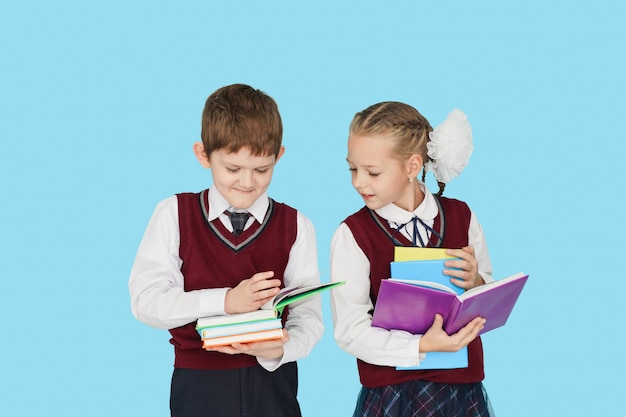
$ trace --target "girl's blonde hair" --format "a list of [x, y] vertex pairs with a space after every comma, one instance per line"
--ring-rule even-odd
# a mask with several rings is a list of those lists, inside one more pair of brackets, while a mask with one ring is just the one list
[[[424, 166], [432, 159], [428, 156], [427, 144], [429, 140], [429, 134], [433, 129], [427, 119], [412, 106], [399, 102], [388, 101], [375, 104], [356, 114], [353, 119], [350, 126], [350, 133], [363, 136], [382, 135], [395, 139], [394, 156], [401, 161], [407, 161], [411, 155], [416, 154], [421, 155]], [[438, 181], [439, 189], [438, 195], [442, 194], [446, 184]], [[422, 180], [425, 181], [425, 169], [423, 169]]]

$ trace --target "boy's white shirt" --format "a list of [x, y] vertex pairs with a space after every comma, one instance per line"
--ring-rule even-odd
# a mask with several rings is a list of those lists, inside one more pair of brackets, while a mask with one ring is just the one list
[[[176, 196], [172, 196], [157, 204], [140, 244], [130, 275], [129, 288], [131, 299], [131, 310], [137, 319], [156, 328], [169, 329], [185, 325], [202, 317], [225, 314], [224, 305], [227, 288], [206, 289], [184, 292], [184, 276], [180, 270], [182, 263], [179, 254], [180, 237], [178, 215], [178, 201]], [[285, 345], [282, 358], [274, 360], [257, 358], [259, 364], [271, 372], [284, 363], [291, 362], [308, 355], [323, 333], [323, 326], [320, 294], [291, 305], [285, 327], [291, 337]], [[298, 211], [297, 216], [297, 234], [284, 274], [284, 286], [319, 283], [319, 273], [315, 232], [311, 221]], [[215, 187], [209, 189], [209, 220], [220, 219], [226, 228], [233, 231], [228, 217], [222, 212], [232, 208]], [[248, 221], [246, 229], [257, 219], [262, 223], [269, 206], [269, 196], [264, 192], [248, 210], [252, 216]]]
[[[421, 336], [398, 330], [389, 331], [371, 326], [373, 306], [370, 296], [370, 262], [358, 245], [350, 229], [345, 223], [341, 223], [331, 239], [331, 281], [346, 281], [346, 285], [335, 288], [330, 294], [335, 338], [339, 347], [354, 356], [368, 363], [383, 366], [393, 366], [402, 367], [417, 366], [427, 355], [419, 352], [419, 344]], [[429, 192], [424, 184], [420, 183], [425, 195], [424, 201], [411, 213], [393, 204], [387, 205], [374, 211], [395, 227], [410, 221], [415, 214], [432, 228], [438, 209], [434, 196]], [[473, 246], [479, 267], [479, 272], [485, 282], [493, 281], [491, 264], [482, 228], [472, 211], [468, 235], [469, 245]], [[400, 232], [411, 241], [412, 228], [402, 228]], [[426, 229], [420, 225], [419, 232], [426, 237]]]

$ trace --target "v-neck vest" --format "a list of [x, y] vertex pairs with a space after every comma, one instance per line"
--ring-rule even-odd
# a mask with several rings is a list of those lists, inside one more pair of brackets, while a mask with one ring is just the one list
[[[390, 278], [390, 264], [393, 260], [395, 246], [411, 246], [411, 242], [399, 232], [389, 226], [387, 221], [368, 208], [364, 207], [359, 211], [348, 217], [344, 222], [350, 229], [357, 243], [370, 262], [370, 298], [375, 305], [382, 279]], [[357, 359], [359, 374], [362, 385], [369, 388], [397, 384], [412, 380], [427, 380], [440, 383], [467, 383], [481, 381], [484, 377], [482, 343], [479, 337], [468, 345], [469, 364], [467, 368], [450, 370], [398, 371], [393, 367], [386, 367], [373, 365]], [[441, 239], [432, 236], [428, 247], [460, 248], [468, 245], [468, 235], [471, 213], [467, 204], [458, 200], [436, 196], [440, 210], [434, 221], [433, 229], [440, 233]]]
[[[227, 230], [219, 219], [208, 222], [208, 189], [198, 193], [177, 194], [178, 202], [180, 237], [179, 255], [182, 261], [181, 271], [184, 277], [184, 291], [190, 291], [203, 289], [233, 287], [259, 272], [274, 271], [274, 278], [283, 282], [283, 275], [289, 259], [289, 254], [297, 236], [297, 213], [295, 209], [270, 199], [269, 209], [261, 225], [257, 222], [237, 236]], [[256, 359], [248, 355], [228, 355], [216, 352], [205, 351], [201, 346], [201, 341], [193, 322], [181, 327], [169, 330], [172, 336], [170, 342], [175, 346], [175, 367], [197, 369], [225, 369], [246, 367], [258, 365]], [[283, 322], [288, 314], [286, 310], [283, 316]]]

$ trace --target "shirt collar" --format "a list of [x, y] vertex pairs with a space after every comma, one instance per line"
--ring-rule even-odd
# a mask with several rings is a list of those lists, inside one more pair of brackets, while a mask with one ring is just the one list
[[229, 203], [217, 189], [216, 187], [211, 187], [208, 194], [209, 206], [208, 221], [213, 221], [225, 211], [234, 211], [239, 212], [244, 211], [248, 212], [260, 223], [262, 223], [267, 211], [269, 207], [269, 198], [266, 191], [255, 200], [251, 206], [245, 210], [235, 209]]
[[434, 220], [438, 213], [438, 207], [434, 197], [423, 183], [419, 182], [420, 187], [424, 194], [424, 199], [414, 211], [410, 212], [399, 207], [392, 203], [375, 210], [376, 213], [390, 222], [398, 224], [404, 224], [410, 221], [414, 217], [418, 217], [426, 222]]

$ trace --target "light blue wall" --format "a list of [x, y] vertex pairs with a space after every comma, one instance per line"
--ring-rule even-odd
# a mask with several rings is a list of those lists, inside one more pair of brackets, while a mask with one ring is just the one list
[[[485, 336], [486, 386], [499, 416], [612, 415], [626, 369], [620, 345], [625, 310], [621, 295], [624, 223], [623, 182], [625, 67], [623, 62], [626, 8], [616, 0], [558, 2], [370, 1], [119, 2], [35, 1], [14, 2], [0, 5], [0, 270], [1, 392], [3, 414], [14, 416], [167, 416], [172, 353], [167, 334], [139, 323], [130, 314], [127, 279], [137, 246], [156, 202], [176, 192], [199, 190], [210, 186], [210, 176], [195, 161], [190, 145], [199, 138], [200, 114], [206, 96], [225, 84], [244, 82], [266, 91], [276, 99], [284, 117], [286, 154], [277, 167], [271, 195], [302, 210], [316, 225], [323, 282], [328, 280], [329, 241], [339, 221], [363, 204], [350, 185], [345, 157], [347, 129], [353, 113], [381, 100], [400, 100], [414, 105], [436, 126], [454, 106], [465, 110], [474, 129], [475, 152], [465, 172], [448, 186], [446, 195], [466, 200], [478, 215], [487, 237], [497, 278], [522, 270], [532, 276], [507, 326]], [[301, 362], [300, 397], [305, 416], [346, 416], [351, 414], [359, 384], [353, 359], [334, 345], [328, 295], [324, 295], [326, 334], [312, 355]]]

